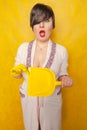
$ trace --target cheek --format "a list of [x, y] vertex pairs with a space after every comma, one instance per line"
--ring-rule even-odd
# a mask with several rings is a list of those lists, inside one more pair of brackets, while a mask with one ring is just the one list
[[54, 28], [49, 28], [47, 31], [48, 34], [49, 32], [49, 36], [50, 35], [53, 29]]
[[53, 27], [51, 23], [47, 28], [47, 31], [51, 33], [53, 29]]
[[33, 27], [33, 32], [36, 34], [38, 31], [38, 27], [39, 26], [35, 25]]
[[37, 29], [35, 28], [33, 28], [33, 31], [36, 36], [37, 34]]

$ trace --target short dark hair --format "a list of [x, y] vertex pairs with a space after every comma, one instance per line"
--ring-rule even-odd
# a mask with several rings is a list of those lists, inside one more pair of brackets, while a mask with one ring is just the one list
[[53, 23], [53, 28], [55, 28], [55, 16], [53, 11], [51, 7], [47, 5], [38, 3], [39, 4], [34, 5], [34, 6], [31, 11], [30, 16], [30, 26], [33, 28], [34, 25], [38, 24], [43, 21], [47, 20], [52, 17]]

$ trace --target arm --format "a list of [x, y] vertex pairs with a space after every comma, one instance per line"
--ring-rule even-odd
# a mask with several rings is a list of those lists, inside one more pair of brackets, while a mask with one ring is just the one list
[[58, 80], [61, 81], [62, 81], [62, 87], [69, 87], [73, 85], [73, 81], [71, 77], [69, 76], [67, 71], [68, 63], [68, 55], [66, 49], [64, 49], [62, 59], [62, 63], [60, 69], [59, 77]]
[[26, 65], [25, 67], [26, 59], [26, 55], [25, 54], [27, 53], [25, 53], [27, 46], [26, 42], [25, 44], [24, 42], [22, 45], [21, 43], [21, 47], [20, 45], [17, 51], [17, 54], [16, 54], [14, 67], [11, 69], [11, 73], [13, 77], [18, 79], [23, 77], [22, 72], [26, 71]]

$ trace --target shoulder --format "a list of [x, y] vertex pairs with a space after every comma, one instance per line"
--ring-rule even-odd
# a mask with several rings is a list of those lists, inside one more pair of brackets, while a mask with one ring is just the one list
[[66, 48], [67, 47], [65, 47], [62, 45], [58, 43], [54, 43], [56, 44], [56, 52], [57, 54], [62, 56], [65, 57], [65, 56], [68, 57], [68, 52]]
[[26, 42], [21, 43], [21, 44], [18, 48], [18, 50], [23, 50], [27, 49], [29, 45], [32, 46], [33, 44], [32, 43], [36, 42], [33, 40], [34, 41]]
[[58, 43], [54, 43], [56, 44], [56, 49], [59, 50], [63, 51], [67, 51], [65, 47], [62, 45]]
[[33, 42], [24, 42], [22, 43], [21, 44], [18, 48], [17, 51], [18, 52], [20, 53], [24, 51], [26, 53], [27, 50], [29, 45], [31, 45], [29, 44]]
[[25, 42], [21, 43], [21, 44], [18, 48], [18, 50], [22, 50], [27, 48], [29, 44], [29, 42]]

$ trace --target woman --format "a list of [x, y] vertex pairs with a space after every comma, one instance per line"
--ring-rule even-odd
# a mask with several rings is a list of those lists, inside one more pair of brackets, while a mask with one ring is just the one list
[[[35, 35], [35, 40], [29, 43], [23, 43], [18, 49], [15, 65], [23, 64], [27, 66], [26, 67], [32, 66], [33, 67], [37, 67], [48, 68], [52, 70], [55, 74], [56, 75], [56, 79], [61, 80], [62, 84], [62, 87], [71, 86], [72, 86], [73, 82], [71, 78], [68, 75], [67, 69], [68, 63], [67, 64], [68, 57], [66, 49], [62, 46], [51, 41], [50, 37], [53, 29], [55, 28], [55, 18], [53, 10], [47, 5], [41, 4], [37, 4], [32, 8], [30, 16], [30, 25]], [[23, 114], [24, 120], [25, 130], [60, 130], [61, 126], [61, 114], [62, 102], [61, 91], [60, 87], [57, 86], [54, 92], [51, 96], [45, 97], [37, 97], [27, 96], [27, 75], [24, 73], [23, 73], [18, 76], [15, 77], [17, 78], [24, 77], [24, 81], [20, 88], [21, 100], [22, 104]]]

